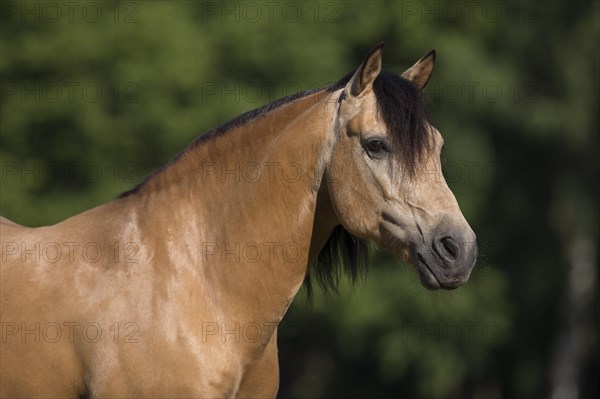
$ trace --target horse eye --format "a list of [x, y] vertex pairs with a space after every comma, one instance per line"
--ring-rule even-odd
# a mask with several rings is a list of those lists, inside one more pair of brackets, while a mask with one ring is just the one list
[[372, 153], [378, 153], [386, 149], [386, 147], [382, 140], [374, 139], [368, 142], [367, 145], [368, 150]]

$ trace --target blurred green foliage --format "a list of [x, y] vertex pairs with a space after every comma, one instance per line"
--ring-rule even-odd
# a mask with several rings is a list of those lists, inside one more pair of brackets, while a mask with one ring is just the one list
[[[598, 122], [599, 2], [518, 2], [402, 2], [372, 1], [285, 2], [137, 1], [14, 2], [2, 0], [0, 45], [1, 103], [0, 114], [1, 214], [26, 225], [52, 224], [116, 197], [169, 159], [197, 135], [244, 112], [296, 91], [325, 86], [357, 66], [372, 44], [385, 40], [384, 69], [401, 72], [433, 47], [438, 55], [435, 73], [426, 90], [434, 122], [448, 145], [443, 157], [447, 179], [467, 219], [479, 236], [480, 262], [468, 284], [455, 292], [430, 292], [421, 288], [414, 273], [384, 253], [374, 252], [367, 280], [354, 289], [344, 284], [340, 296], [318, 297], [310, 308], [298, 297], [283, 323], [280, 335], [281, 397], [397, 397], [403, 394], [412, 397], [537, 397], [549, 395], [553, 346], [560, 322], [560, 305], [566, 295], [567, 243], [580, 236], [598, 242]], [[597, 342], [595, 337], [579, 381], [582, 395], [598, 394]]]

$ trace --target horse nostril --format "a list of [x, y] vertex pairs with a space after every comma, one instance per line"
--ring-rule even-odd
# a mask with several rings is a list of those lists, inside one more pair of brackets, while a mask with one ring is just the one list
[[442, 239], [441, 240], [441, 241], [443, 248], [448, 256], [449, 260], [456, 260], [459, 256], [459, 247], [455, 240], [454, 240], [450, 237], [446, 237]]

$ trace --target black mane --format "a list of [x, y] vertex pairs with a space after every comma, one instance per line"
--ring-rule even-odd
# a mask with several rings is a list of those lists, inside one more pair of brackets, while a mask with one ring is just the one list
[[[392, 72], [381, 71], [373, 85], [379, 113], [393, 138], [394, 148], [400, 155], [406, 170], [410, 175], [414, 174], [417, 163], [429, 151], [430, 139], [427, 128], [429, 120], [423, 92], [411, 82]], [[305, 281], [305, 285], [309, 299], [312, 291], [312, 277], [326, 291], [330, 289], [336, 290], [342, 274], [348, 274], [353, 284], [366, 267], [368, 256], [368, 246], [366, 242], [353, 236], [341, 226], [337, 226], [323, 248]], [[262, 116], [279, 107], [319, 91], [331, 92], [340, 89], [346, 85], [353, 75], [354, 70], [337, 82], [322, 89], [313, 89], [293, 94], [241, 115], [211, 130], [200, 136], [170, 162], [162, 168], [156, 171], [131, 190], [121, 193], [119, 199], [136, 193], [151, 178], [192, 148], [208, 141], [212, 138], [224, 134], [234, 128], [245, 124]]]
[[248, 111], [221, 125], [206, 132], [198, 137], [189, 145], [177, 154], [167, 163], [154, 171], [141, 182], [131, 189], [120, 194], [118, 198], [124, 198], [136, 193], [152, 178], [164, 170], [170, 165], [177, 161], [182, 155], [198, 145], [208, 141], [213, 138], [221, 135], [231, 130], [236, 127], [241, 126], [266, 114], [273, 110], [298, 99], [322, 90], [332, 91], [337, 90], [333, 84], [323, 89], [311, 89], [293, 94], [274, 101], [256, 109]]

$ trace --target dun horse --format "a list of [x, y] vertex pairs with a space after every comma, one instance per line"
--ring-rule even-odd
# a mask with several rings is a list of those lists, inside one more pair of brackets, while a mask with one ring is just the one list
[[382, 71], [382, 44], [372, 49], [358, 69], [329, 87], [296, 94], [245, 114], [200, 137], [165, 167], [119, 198], [49, 227], [27, 228], [2, 218], [1, 315], [1, 397], [165, 397], [174, 398], [275, 397], [279, 382], [276, 336], [278, 325], [303, 282], [312, 276], [324, 284], [334, 283], [340, 270], [355, 275], [360, 266], [364, 240], [370, 240], [413, 263], [424, 287], [453, 289], [467, 282], [477, 256], [475, 236], [443, 178], [439, 158], [444, 139], [427, 118], [422, 92], [433, 70], [435, 55], [433, 50], [402, 74]]

